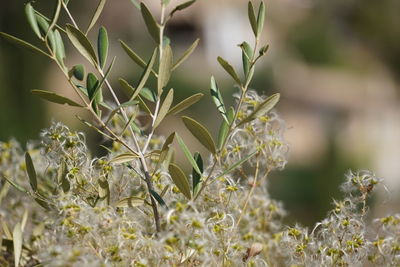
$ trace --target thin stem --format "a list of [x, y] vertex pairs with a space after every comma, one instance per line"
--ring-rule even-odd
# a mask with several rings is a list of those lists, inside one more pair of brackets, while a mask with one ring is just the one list
[[67, 14], [74, 26], [74, 27], [78, 29], [78, 26], [70, 12], [68, 8], [65, 4], [66, 3], [62, 2], [62, 5]]

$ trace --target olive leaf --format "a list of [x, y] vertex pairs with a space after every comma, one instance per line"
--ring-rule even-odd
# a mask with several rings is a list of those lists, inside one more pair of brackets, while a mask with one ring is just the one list
[[100, 16], [106, 2], [106, 0], [100, 0], [95, 12], [92, 17], [88, 27], [85, 35], [87, 35], [91, 29], [95, 24]]
[[99, 30], [98, 37], [98, 44], [97, 49], [98, 47], [98, 55], [100, 68], [104, 68], [107, 58], [109, 44], [108, 39], [107, 29], [106, 31], [105, 27], [101, 27]]
[[236, 127], [238, 127], [259, 117], [268, 112], [278, 103], [280, 98], [280, 94], [278, 93], [276, 93], [267, 98], [267, 99], [257, 106], [250, 115], [242, 120]]
[[241, 83], [240, 79], [237, 74], [232, 65], [231, 65], [225, 60], [221, 57], [218, 57], [217, 59], [220, 64], [231, 77], [240, 85]]
[[156, 21], [147, 7], [144, 3], [141, 3], [140, 6], [141, 13], [144, 20], [149, 33], [157, 44], [160, 44], [160, 31], [159, 26]]
[[187, 128], [198, 141], [212, 153], [215, 154], [216, 152], [216, 147], [214, 142], [209, 132], [205, 127], [195, 120], [189, 117], [183, 116], [182, 119], [184, 123]]
[[204, 170], [203, 167], [203, 161], [201, 156], [200, 153], [196, 152], [194, 155], [194, 159], [200, 171], [200, 173], [198, 173], [193, 167], [192, 173], [193, 195], [196, 195], [200, 187], [201, 181], [201, 176]]
[[137, 88], [136, 86], [136, 90], [137, 90], [140, 92], [146, 83], [153, 67], [156, 57], [157, 53], [157, 49], [155, 49], [144, 70], [141, 76]]
[[14, 257], [14, 263], [15, 267], [18, 267], [19, 265], [22, 252], [22, 248], [23, 240], [21, 225], [20, 223], [17, 223], [14, 228], [13, 230], [13, 234], [12, 239], [13, 239]]
[[246, 42], [242, 42], [244, 43], [240, 44], [240, 48], [242, 49], [242, 60], [243, 70], [246, 78], [247, 77], [248, 77], [250, 70], [251, 61], [253, 56], [253, 50], [250, 45]]
[[32, 189], [35, 193], [37, 190], [37, 177], [36, 173], [31, 156], [30, 156], [29, 152], [26, 152], [25, 155], [25, 159], [26, 169]]
[[201, 93], [197, 93], [183, 100], [173, 107], [168, 111], [168, 114], [172, 114], [175, 115], [184, 110], [188, 108], [200, 100], [204, 95]]
[[259, 36], [262, 32], [264, 24], [265, 18], [265, 5], [263, 1], [261, 1], [258, 12], [257, 21], [257, 36]]
[[180, 11], [186, 8], [187, 8], [196, 2], [196, 0], [190, 0], [192, 1], [188, 1], [181, 4], [177, 6], [171, 11], [170, 16], [171, 17], [178, 11]]
[[211, 82], [210, 91], [212, 98], [218, 110], [222, 116], [225, 121], [229, 123], [226, 113], [226, 109], [224, 104], [223, 99], [217, 84], [213, 76], [211, 78]]
[[83, 107], [83, 106], [68, 98], [64, 97], [52, 92], [40, 90], [32, 90], [31, 93], [43, 99], [54, 103], [61, 104], [65, 104], [76, 107]]
[[251, 27], [255, 36], [258, 36], [257, 32], [257, 21], [256, 19], [253, 5], [251, 1], [249, 1], [248, 4], [248, 15]]
[[233, 107], [230, 107], [229, 111], [228, 112], [228, 117], [229, 123], [227, 123], [224, 119], [221, 123], [221, 125], [219, 129], [218, 140], [218, 149], [220, 150], [222, 149], [226, 139], [228, 135], [229, 127], [233, 123], [234, 115], [235, 112]]
[[23, 40], [8, 34], [3, 32], [0, 32], [0, 37], [2, 37], [8, 41], [12, 43], [16, 44], [24, 48], [26, 48], [33, 51], [38, 52], [50, 58], [52, 58], [52, 56], [47, 53], [39, 48]]
[[162, 90], [167, 84], [170, 78], [173, 64], [173, 55], [171, 47], [168, 44], [164, 49], [162, 55], [159, 67], [158, 77], [157, 81], [158, 95], [161, 95], [162, 91]]
[[186, 198], [191, 199], [191, 193], [189, 183], [187, 177], [179, 166], [173, 163], [171, 163], [168, 168], [172, 179], [174, 183], [180, 191]]
[[67, 35], [70, 40], [75, 47], [87, 60], [91, 62], [95, 65], [97, 65], [97, 61], [95, 52], [90, 42], [84, 34], [78, 29], [73, 26], [74, 25], [67, 24], [66, 29]]
[[194, 169], [198, 174], [201, 174], [202, 172], [198, 166], [195, 159], [193, 157], [190, 151], [186, 145], [181, 137], [177, 134], [176, 133], [176, 138], [178, 142], [179, 145], [184, 153], [184, 154]]
[[25, 6], [25, 14], [29, 24], [36, 35], [40, 38], [42, 38], [38, 25], [36, 20], [35, 11], [32, 6], [31, 3], [27, 3]]
[[200, 39], [196, 39], [193, 43], [183, 54], [174, 64], [172, 68], [172, 72], [173, 71], [185, 61], [194, 51], [198, 45]]
[[133, 196], [129, 197], [121, 199], [115, 203], [115, 207], [122, 208], [131, 207], [135, 207], [140, 206], [144, 204], [144, 199], [136, 196]]
[[81, 64], [80, 64], [73, 66], [73, 67], [70, 71], [70, 76], [72, 76], [76, 78], [78, 80], [83, 81], [84, 77], [85, 77], [85, 73], [84, 66]]
[[[145, 61], [136, 53], [124, 42], [121, 40], [119, 40], [120, 43], [122, 47], [128, 56], [138, 65], [143, 68], [146, 68], [147, 65]], [[157, 77], [158, 77], [157, 73], [152, 69], [151, 68], [151, 73]]]
[[154, 123], [153, 128], [157, 128], [157, 127], [161, 122], [167, 114], [171, 106], [173, 100], [174, 90], [172, 89], [170, 89], [162, 105], [161, 106], [156, 119]]

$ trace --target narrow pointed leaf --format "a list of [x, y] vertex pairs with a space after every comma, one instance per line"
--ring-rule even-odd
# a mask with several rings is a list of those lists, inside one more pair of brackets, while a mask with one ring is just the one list
[[[156, 191], [152, 190], [150, 190], [150, 192], [152, 196], [163, 208], [168, 209], [168, 207], [164, 200]], [[166, 188], [168, 189], [169, 186], [167, 184]]]
[[106, 2], [106, 0], [100, 0], [95, 12], [92, 17], [88, 27], [86, 31], [86, 35], [96, 23], [101, 14], [103, 9]]
[[144, 203], [144, 199], [139, 197], [133, 196], [125, 198], [124, 198], [118, 201], [115, 205], [115, 207], [122, 208], [133, 207], [142, 206]]
[[130, 162], [139, 158], [140, 157], [136, 154], [130, 153], [124, 153], [116, 156], [110, 160], [110, 163], [115, 164], [121, 164], [125, 163]]
[[224, 119], [221, 123], [220, 130], [219, 128], [218, 143], [218, 149], [221, 150], [224, 143], [228, 135], [229, 127], [231, 125], [234, 118], [234, 112], [235, 112], [233, 107], [230, 107], [229, 111], [228, 112], [228, 117], [229, 123], [227, 123]]
[[265, 18], [265, 5], [263, 1], [261, 1], [258, 12], [257, 21], [257, 36], [259, 36], [262, 32], [264, 24]]
[[251, 1], [249, 1], [248, 4], [248, 15], [251, 27], [255, 36], [257, 36], [257, 21], [256, 19], [253, 5]]
[[21, 222], [21, 230], [23, 233], [28, 219], [28, 211], [26, 208], [23, 214], [23, 216]]
[[185, 155], [188, 160], [192, 166], [195, 171], [199, 174], [201, 174], [202, 173], [196, 162], [196, 161], [193, 157], [190, 151], [186, 145], [181, 137], [177, 134], [176, 133], [176, 138], [178, 142], [178, 143]]
[[172, 72], [174, 70], [186, 60], [194, 51], [198, 45], [200, 39], [196, 39], [194, 42], [184, 53], [176, 62], [173, 66], [172, 68]]
[[119, 40], [120, 43], [122, 47], [129, 57], [138, 65], [143, 68], [147, 67], [145, 61], [130, 48], [126, 43], [121, 40]]
[[67, 35], [70, 40], [75, 47], [87, 60], [91, 62], [95, 65], [97, 64], [96, 55], [94, 50], [90, 42], [84, 34], [73, 26], [69, 24], [67, 24], [66, 29]]
[[43, 99], [54, 103], [61, 104], [65, 104], [76, 107], [83, 107], [83, 106], [68, 98], [64, 97], [52, 92], [40, 90], [32, 90], [31, 93], [42, 98]]
[[58, 0], [57, 3], [54, 13], [53, 17], [50, 24], [46, 34], [46, 37], [50, 32], [51, 31], [52, 31], [58, 20], [60, 14], [61, 8], [61, 0]]
[[14, 228], [13, 231], [13, 239], [14, 257], [14, 261], [15, 267], [19, 267], [20, 260], [22, 252], [22, 248], [23, 240], [21, 225], [20, 223], [17, 223]]
[[158, 25], [156, 21], [147, 7], [144, 3], [141, 3], [140, 6], [141, 13], [144, 20], [149, 33], [157, 44], [160, 44], [160, 30]]
[[157, 100], [157, 96], [153, 91], [148, 88], [145, 87], [141, 89], [139, 95], [140, 93], [140, 96], [151, 102], [155, 103]]
[[36, 173], [31, 156], [30, 155], [27, 151], [25, 154], [25, 161], [27, 173], [29, 178], [30, 184], [34, 192], [38, 191], [37, 190], [37, 177]]
[[222, 177], [227, 174], [234, 170], [250, 159], [255, 155], [258, 153], [255, 151], [239, 161], [232, 165], [222, 173], [218, 175], [220, 176], [217, 177]]
[[88, 122], [79, 116], [76, 116], [78, 120], [79, 120], [87, 126], [93, 129], [102, 135], [106, 137], [111, 140], [115, 140], [115, 138], [111, 137], [111, 136], [104, 132], [100, 129], [92, 124]]
[[119, 78], [118, 80], [121, 87], [125, 94], [125, 95], [129, 97], [129, 99], [130, 99], [134, 100], [139, 93], [136, 89], [131, 86], [127, 81], [122, 78]]
[[251, 47], [247, 42], [243, 42], [240, 46], [242, 50], [242, 58], [243, 70], [246, 78], [248, 76], [250, 70], [250, 66], [253, 55], [253, 51]]
[[169, 151], [170, 146], [172, 143], [175, 137], [175, 131], [168, 136], [163, 145], [161, 151], [158, 164], [162, 163], [166, 158]]
[[40, 38], [42, 38], [38, 25], [36, 20], [35, 11], [32, 6], [31, 3], [27, 3], [25, 7], [25, 14], [30, 25], [35, 34]]
[[269, 97], [257, 107], [254, 110], [251, 114], [240, 122], [237, 126], [237, 127], [242, 125], [255, 119], [265, 114], [271, 110], [279, 101], [280, 97], [280, 95], [281, 94], [277, 93], [275, 94], [274, 94]]
[[171, 17], [178, 11], [180, 11], [184, 9], [189, 7], [197, 1], [195, 0], [190, 0], [192, 1], [188, 1], [181, 4], [177, 6], [171, 11], [170, 15]]
[[21, 186], [17, 184], [10, 179], [3, 175], [1, 176], [11, 185], [19, 191], [23, 193], [28, 193], [28, 190], [27, 190]]
[[36, 19], [40, 30], [42, 35], [43, 36], [44, 36], [46, 41], [48, 40], [50, 44], [51, 50], [54, 52], [52, 53], [56, 53], [56, 48], [54, 32], [50, 29], [50, 26], [48, 22], [42, 17], [38, 15], [36, 15]]
[[163, 103], [160, 108], [159, 112], [153, 126], [153, 128], [157, 128], [157, 127], [161, 122], [167, 114], [171, 106], [172, 105], [174, 92], [173, 89], [170, 89]]
[[106, 178], [102, 178], [98, 180], [98, 195], [100, 199], [105, 200], [106, 200], [108, 206], [110, 202], [110, 186]]
[[107, 58], [109, 44], [108, 39], [108, 35], [106, 29], [103, 27], [102, 26], [99, 30], [98, 37], [98, 52], [99, 64], [101, 68], [104, 68]]
[[200, 100], [204, 95], [201, 93], [197, 93], [187, 98], [180, 102], [169, 110], [168, 114], [172, 114], [175, 115], [184, 110], [188, 108]]
[[95, 94], [94, 94], [96, 89], [99, 85], [99, 81], [96, 76], [96, 75], [92, 73], [88, 73], [86, 80], [86, 86], [88, 93], [90, 101], [91, 100], [95, 98]]
[[150, 59], [147, 64], [146, 68], [144, 70], [140, 79], [137, 88], [136, 86], [136, 90], [137, 90], [140, 92], [145, 85], [148, 79], [150, 73], [153, 67], [156, 57], [157, 53], [157, 49], [155, 49]]
[[215, 154], [216, 152], [216, 147], [211, 135], [207, 129], [201, 124], [193, 119], [189, 117], [183, 116], [182, 119], [184, 123], [187, 128], [198, 141], [212, 153]]
[[49, 54], [33, 45], [23, 40], [8, 34], [3, 32], [0, 32], [0, 37], [1, 37], [12, 43], [16, 44], [24, 48], [26, 48], [33, 51], [38, 52], [50, 58], [53, 58]]
[[171, 47], [168, 45], [164, 48], [159, 68], [157, 83], [158, 83], [158, 95], [160, 96], [162, 92], [162, 90], [167, 84], [170, 78], [173, 64], [173, 55]]
[[218, 110], [226, 122], [229, 122], [227, 117], [225, 105], [224, 104], [223, 99], [217, 84], [213, 76], [211, 78], [211, 85], [210, 92], [213, 100]]
[[180, 167], [173, 163], [172, 162], [169, 166], [169, 172], [174, 183], [185, 197], [189, 199], [191, 199], [191, 193], [189, 183], [187, 178], [183, 171], [182, 171]]
[[219, 57], [218, 56], [218, 61], [220, 64], [231, 77], [240, 85], [241, 83], [240, 79], [237, 74], [233, 67], [225, 60], [223, 58]]
[[114, 57], [106, 72], [95, 89], [93, 93], [94, 97], [95, 97], [98, 104], [99, 104], [103, 101], [103, 97], [101, 89], [103, 85], [110, 73], [113, 67], [116, 57]]
[[64, 66], [64, 62], [63, 61], [66, 56], [65, 53], [65, 49], [63, 41], [61, 36], [58, 30], [56, 30], [54, 31], [56, 50], [56, 56], [57, 60], [61, 66]]
[[194, 159], [200, 171], [200, 173], [198, 173], [193, 167], [192, 174], [193, 182], [192, 180], [193, 188], [193, 194], [196, 195], [196, 194], [199, 189], [199, 185], [201, 182], [201, 176], [204, 170], [203, 167], [203, 161], [201, 156], [200, 153], [196, 152], [194, 155]]

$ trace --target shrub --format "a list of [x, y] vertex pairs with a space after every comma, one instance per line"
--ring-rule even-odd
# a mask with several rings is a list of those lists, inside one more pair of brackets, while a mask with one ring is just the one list
[[[93, 157], [87, 147], [84, 134], [70, 129], [61, 123], [55, 122], [41, 133], [40, 142], [29, 143], [25, 153], [15, 140], [0, 143], [1, 206], [0, 261], [2, 266], [264, 266], [362, 266], [368, 262], [379, 266], [400, 264], [400, 215], [395, 215], [375, 220], [378, 230], [373, 232], [366, 225], [367, 199], [381, 181], [368, 171], [349, 172], [343, 185], [344, 199], [335, 203], [329, 214], [310, 231], [302, 226], [285, 226], [282, 221], [286, 214], [281, 203], [270, 198], [266, 187], [269, 173], [284, 168], [289, 147], [284, 138], [285, 123], [273, 109], [279, 100], [279, 94], [261, 96], [249, 88], [258, 61], [266, 54], [268, 46], [260, 46], [260, 35], [263, 29], [265, 8], [262, 2], [256, 12], [251, 2], [248, 3], [248, 16], [255, 39], [253, 47], [245, 41], [240, 45], [243, 62], [243, 76], [239, 74], [227, 61], [219, 57], [218, 61], [237, 85], [238, 91], [234, 96], [235, 105], [229, 108], [225, 105], [215, 79], [211, 77], [210, 94], [220, 114], [220, 125], [218, 137], [215, 141], [207, 128], [193, 118], [182, 116], [183, 123], [198, 141], [210, 152], [207, 156], [191, 150], [176, 131], [166, 137], [157, 135], [155, 130], [167, 115], [175, 115], [197, 102], [204, 94], [198, 93], [174, 105], [174, 90], [167, 87], [172, 72], [189, 56], [198, 44], [197, 39], [178, 60], [174, 61], [170, 40], [163, 35], [165, 26], [175, 13], [195, 4], [195, 0], [173, 7], [167, 16], [168, 0], [161, 0], [161, 17], [158, 23], [144, 3], [133, 1], [142, 15], [149, 33], [157, 46], [147, 62], [121, 40], [121, 46], [134, 63], [144, 70], [135, 87], [120, 77], [119, 86], [128, 96], [123, 102], [119, 99], [108, 77], [116, 58], [109, 62], [107, 30], [103, 27], [99, 28], [96, 53], [87, 35], [95, 26], [106, 1], [101, 0], [88, 29], [79, 29], [68, 8], [68, 0], [59, 0], [53, 18], [49, 20], [28, 3], [25, 8], [28, 21], [33, 31], [43, 43], [44, 50], [5, 33], [0, 33], [3, 38], [47, 56], [59, 67], [79, 99], [80, 103], [48, 91], [32, 90], [34, 94], [52, 102], [78, 107], [90, 112], [93, 121], [77, 118], [102, 135], [109, 143], [107, 156], [99, 158]], [[84, 65], [66, 66], [64, 44], [67, 39], [97, 72], [85, 74]], [[173, 141], [177, 143], [192, 167], [192, 174], [185, 173], [174, 159]], [[66, 12], [72, 24], [61, 27], [58, 19], [61, 11]], [[103, 99], [103, 89], [111, 93], [111, 100]], [[155, 83], [150, 82], [151, 75], [157, 79]]]

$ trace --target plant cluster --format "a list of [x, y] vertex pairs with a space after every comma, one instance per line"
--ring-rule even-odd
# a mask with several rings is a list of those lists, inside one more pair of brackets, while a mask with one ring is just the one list
[[[215, 78], [211, 76], [210, 95], [219, 112], [221, 121], [218, 138], [213, 138], [208, 129], [193, 118], [182, 116], [182, 122], [209, 154], [205, 155], [192, 151], [176, 131], [166, 137], [157, 135], [156, 130], [166, 116], [176, 115], [197, 102], [204, 94], [195, 94], [178, 103], [174, 103], [174, 90], [168, 87], [170, 76], [189, 56], [198, 45], [198, 39], [174, 62], [170, 39], [164, 35], [164, 29], [175, 13], [189, 7], [197, 1], [192, 0], [170, 8], [168, 0], [161, 0], [161, 17], [157, 21], [145, 4], [131, 0], [140, 12], [156, 47], [147, 62], [124, 42], [120, 41], [123, 50], [143, 72], [134, 85], [123, 78], [118, 79], [118, 86], [127, 96], [121, 101], [109, 77], [115, 59], [108, 60], [108, 40], [106, 27], [99, 27], [96, 51], [87, 35], [95, 27], [106, 1], [100, 0], [88, 27], [80, 28], [68, 8], [69, 0], [58, 0], [53, 16], [49, 19], [34, 8], [31, 3], [26, 4], [25, 11], [30, 26], [43, 45], [43, 49], [5, 33], [0, 33], [1, 37], [47, 56], [58, 66], [79, 98], [79, 102], [48, 91], [35, 90], [31, 92], [51, 102], [77, 107], [88, 111], [94, 120], [88, 121], [78, 117], [82, 122], [102, 135], [107, 155], [101, 158], [93, 157], [87, 147], [84, 134], [71, 130], [63, 124], [55, 122], [41, 133], [40, 142], [28, 143], [26, 153], [14, 140], [0, 143], [0, 173], [1, 179], [0, 202], [0, 266], [11, 266], [306, 266], [357, 266], [368, 262], [378, 265], [400, 265], [400, 216], [395, 215], [377, 220], [379, 231], [369, 233], [366, 223], [367, 199], [380, 181], [370, 172], [349, 173], [343, 186], [346, 197], [341, 201], [335, 201], [333, 211], [310, 232], [301, 226], [287, 227], [282, 222], [285, 212], [281, 203], [270, 198], [266, 187], [269, 172], [284, 168], [287, 161], [288, 145], [284, 138], [285, 123], [273, 109], [279, 99], [279, 93], [266, 97], [249, 88], [258, 61], [267, 53], [268, 46], [260, 46], [260, 37], [263, 30], [265, 7], [263, 1], [255, 12], [252, 2], [248, 2], [248, 16], [254, 36], [254, 45], [244, 42], [240, 46], [243, 64], [242, 76], [224, 59], [219, 57], [218, 61], [234, 82], [239, 91], [234, 95], [235, 103], [233, 107], [226, 107]], [[84, 64], [68, 66], [64, 46], [64, 40], [69, 40], [96, 73], [85, 73]], [[175, 160], [174, 141], [192, 168], [191, 174], [185, 173]], [[71, 24], [61, 25], [59, 18], [61, 11], [67, 14]], [[112, 99], [103, 99], [103, 90], [107, 90]]]

